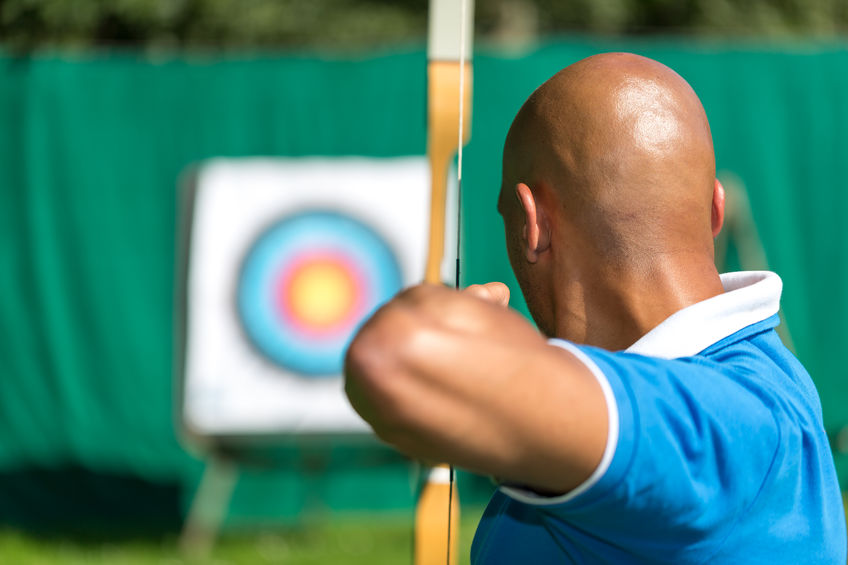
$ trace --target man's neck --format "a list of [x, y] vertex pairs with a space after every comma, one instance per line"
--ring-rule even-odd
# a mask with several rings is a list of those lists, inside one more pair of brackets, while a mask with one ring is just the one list
[[635, 268], [619, 267], [572, 279], [572, 284], [558, 287], [554, 295], [555, 336], [611, 350], [624, 350], [677, 311], [722, 293], [723, 289], [717, 270], [709, 259], [682, 261], [675, 256], [672, 261], [652, 258], [650, 270], [640, 265]]

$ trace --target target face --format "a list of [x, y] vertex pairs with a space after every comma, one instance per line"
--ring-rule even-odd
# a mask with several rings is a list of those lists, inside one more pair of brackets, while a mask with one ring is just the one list
[[341, 370], [344, 352], [358, 325], [381, 304], [390, 299], [402, 287], [402, 275], [396, 256], [382, 237], [365, 224], [349, 216], [329, 211], [318, 210], [298, 213], [280, 220], [262, 233], [248, 252], [242, 267], [237, 292], [238, 315], [245, 332], [254, 346], [272, 363], [306, 377], [336, 376]]
[[[184, 426], [196, 435], [245, 437], [319, 433], [370, 433], [370, 428], [351, 407], [345, 394], [342, 373], [343, 355], [355, 331], [371, 313], [403, 287], [422, 280], [428, 245], [429, 165], [425, 157], [373, 158], [355, 157], [215, 159], [200, 164], [191, 174], [193, 198], [187, 230], [184, 373], [181, 401]], [[445, 277], [449, 277], [454, 261], [444, 261]], [[457, 241], [446, 239], [445, 246], [453, 250]]]

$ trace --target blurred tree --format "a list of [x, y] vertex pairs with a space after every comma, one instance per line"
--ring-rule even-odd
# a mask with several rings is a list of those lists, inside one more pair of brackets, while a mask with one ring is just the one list
[[196, 47], [268, 48], [300, 46], [311, 47], [369, 47], [421, 39], [426, 28], [427, 0], [404, 1], [378, 0], [0, 0], [0, 43], [13, 48], [99, 46]]
[[[428, 0], [0, 0], [0, 44], [16, 49], [101, 46], [144, 46], [150, 48], [285, 48], [298, 47], [341, 48], [376, 47], [424, 41]], [[784, 37], [805, 36], [834, 37], [848, 32], [848, 0], [478, 0], [476, 21], [479, 37], [501, 43], [520, 43], [540, 36], [579, 32], [611, 34], [642, 34], [653, 33], [727, 36]]]

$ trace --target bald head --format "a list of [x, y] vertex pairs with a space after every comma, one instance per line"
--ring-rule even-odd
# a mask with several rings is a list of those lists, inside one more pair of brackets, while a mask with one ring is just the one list
[[612, 261], [627, 261], [640, 256], [684, 249], [712, 254], [711, 206], [716, 172], [711, 135], [705, 112], [694, 91], [681, 76], [658, 62], [632, 54], [612, 53], [589, 57], [562, 70], [535, 91], [520, 110], [509, 131], [504, 152], [504, 199], [517, 183], [526, 183], [536, 194], [541, 188], [551, 193], [557, 213], [575, 229], [582, 242]]

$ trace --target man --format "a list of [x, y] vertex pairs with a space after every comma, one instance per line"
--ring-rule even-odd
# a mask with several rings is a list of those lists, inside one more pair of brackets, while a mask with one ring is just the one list
[[471, 550], [474, 563], [769, 563], [846, 563], [845, 522], [834, 468], [822, 424], [819, 398], [808, 374], [775, 335], [781, 283], [776, 274], [761, 272], [718, 275], [713, 263], [713, 241], [723, 221], [724, 191], [716, 177], [709, 122], [696, 95], [682, 77], [657, 62], [630, 54], [603, 54], [572, 64], [541, 86], [521, 108], [507, 135], [498, 208], [504, 220], [509, 258], [539, 331], [506, 307], [509, 291], [499, 283], [471, 287], [462, 293], [426, 284], [404, 292], [375, 314], [352, 342], [346, 364], [346, 390], [352, 403], [380, 437], [414, 458], [447, 462], [497, 478], [501, 485], [483, 516]]

